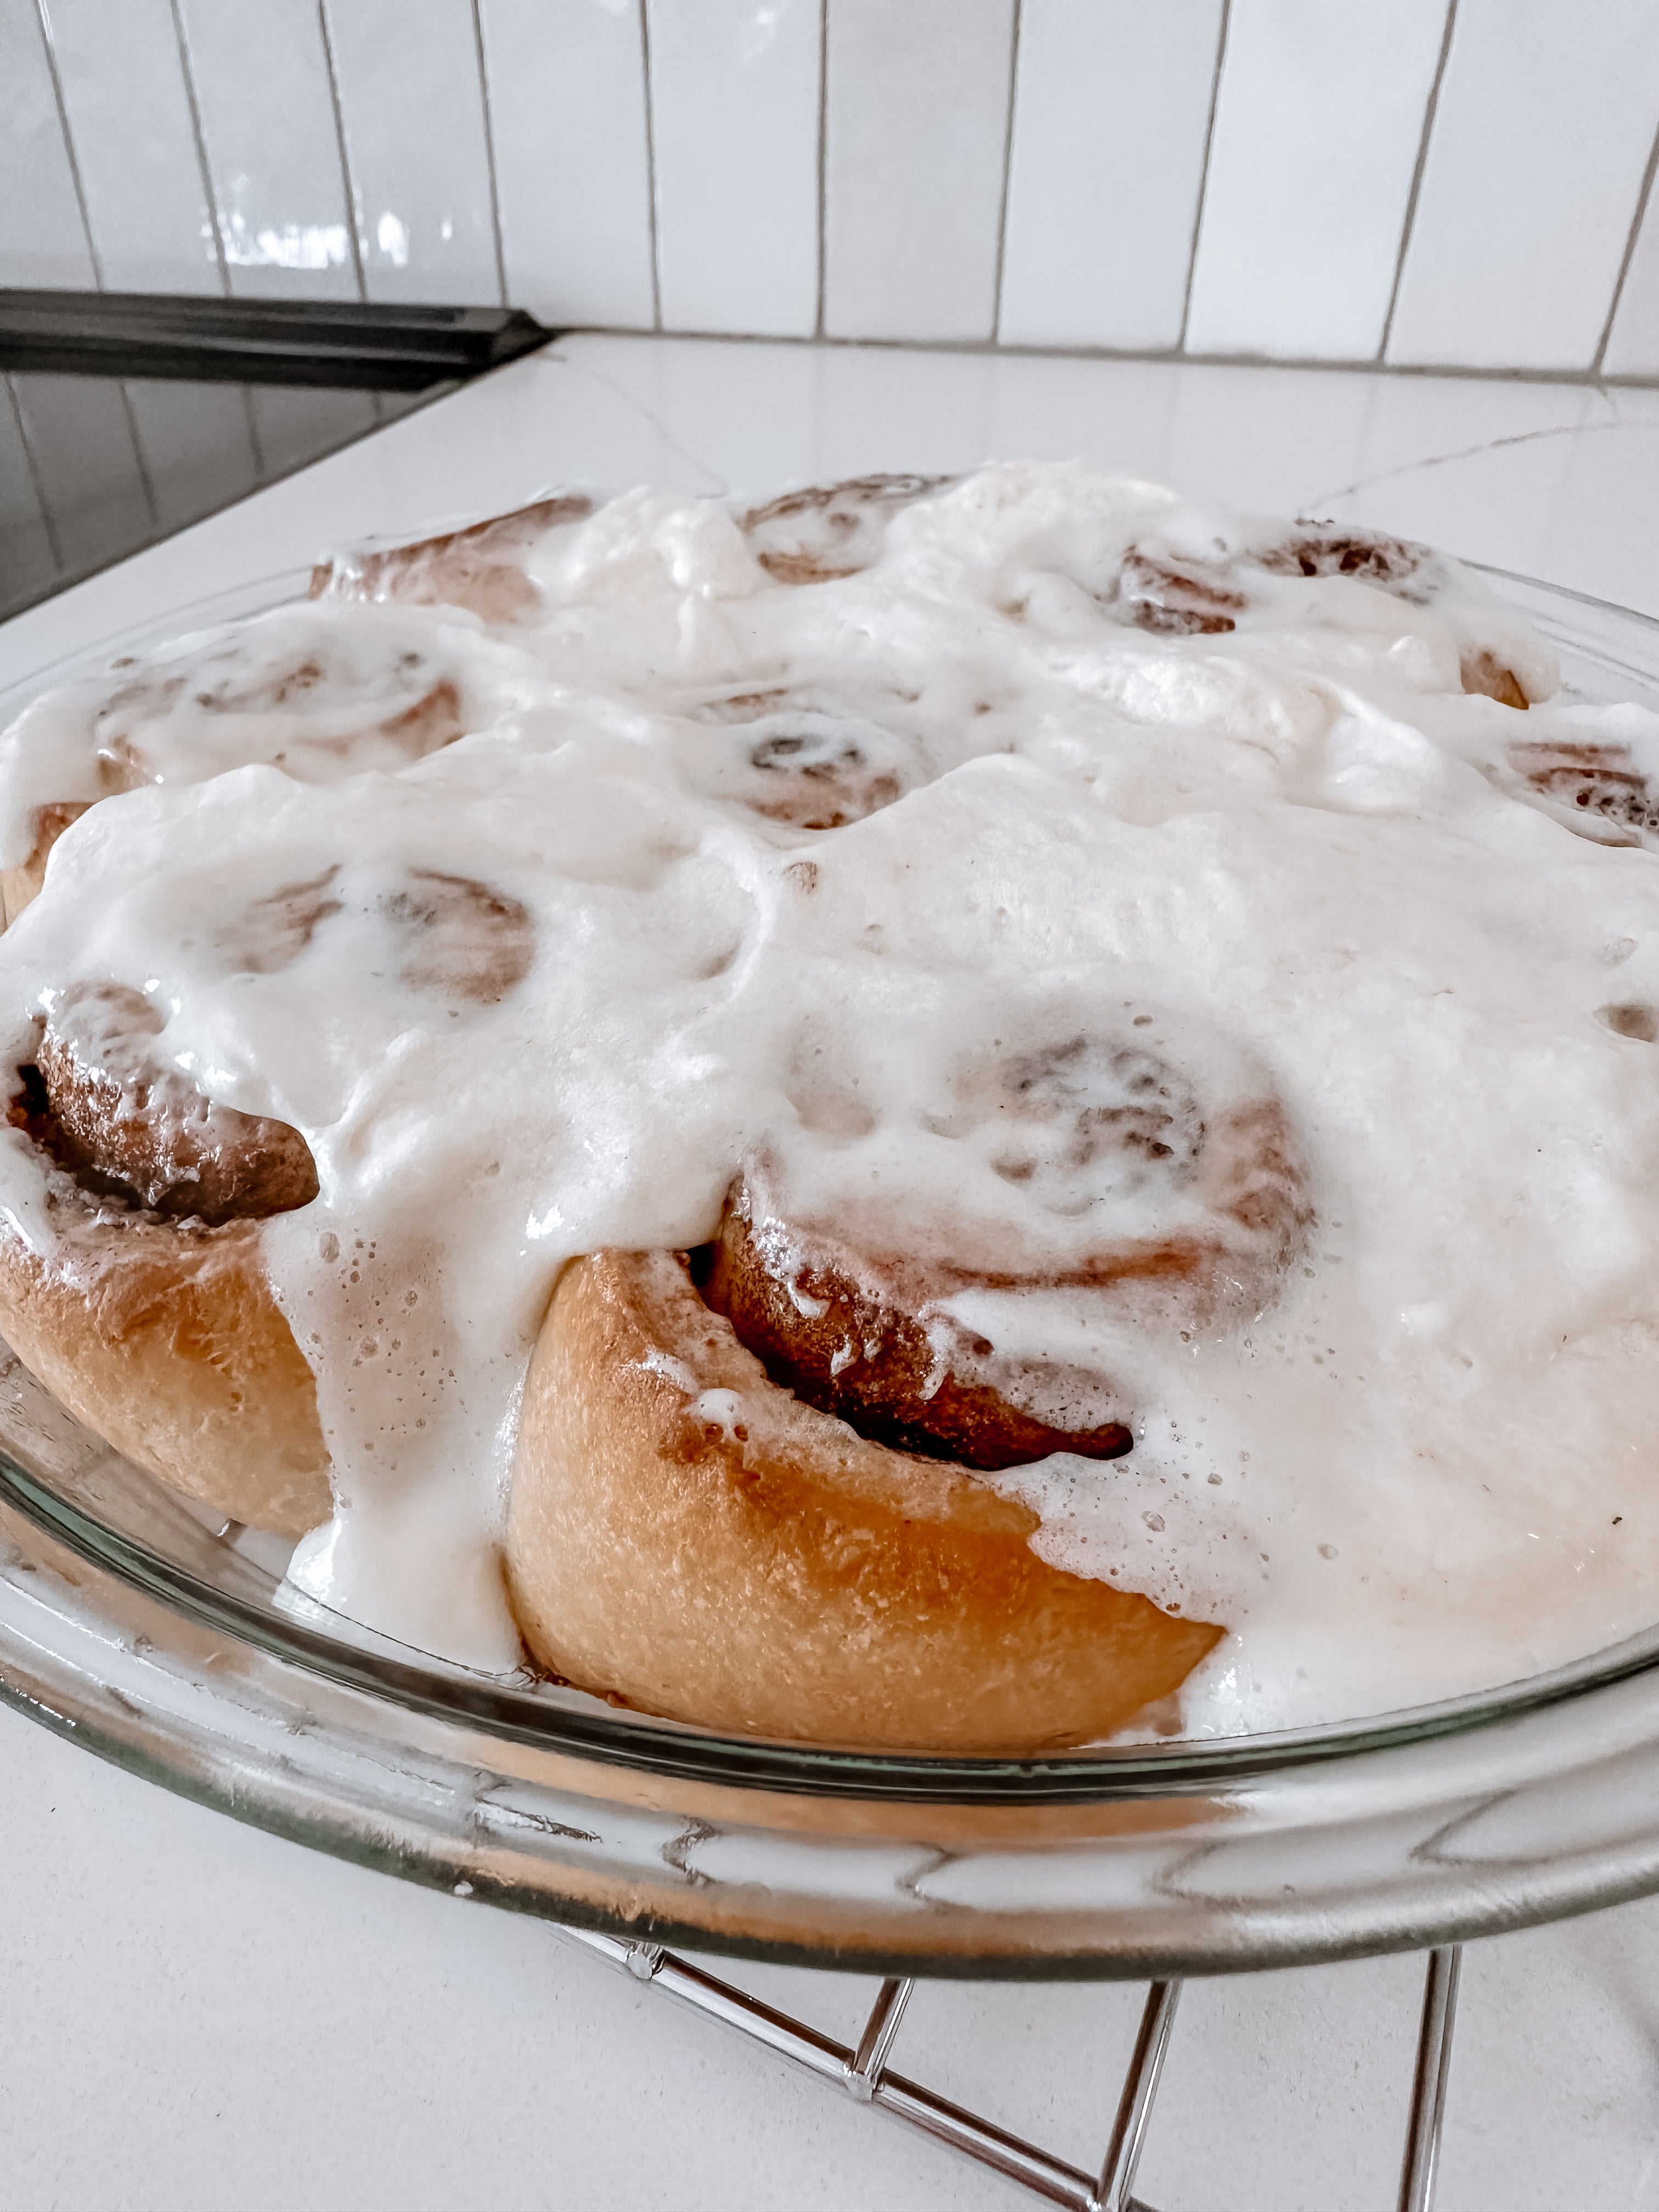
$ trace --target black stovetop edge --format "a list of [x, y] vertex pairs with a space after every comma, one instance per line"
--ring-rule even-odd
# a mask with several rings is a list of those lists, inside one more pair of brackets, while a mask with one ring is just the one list
[[0, 288], [0, 369], [104, 375], [410, 391], [480, 374], [538, 348], [558, 334], [520, 309], [276, 301]]

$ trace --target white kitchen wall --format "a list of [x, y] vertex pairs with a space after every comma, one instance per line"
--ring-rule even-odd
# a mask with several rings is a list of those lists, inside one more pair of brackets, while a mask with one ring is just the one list
[[1653, 0], [0, 0], [0, 283], [524, 305], [553, 325], [1467, 368], [1659, 380], [1659, 215], [1651, 205], [1659, 126], [1659, 9]]
[[1216, 105], [1187, 330], [1187, 349], [1196, 354], [1291, 356], [1306, 359], [1372, 360], [1382, 346], [1416, 161], [1445, 36], [1445, 0], [1233, 0]]

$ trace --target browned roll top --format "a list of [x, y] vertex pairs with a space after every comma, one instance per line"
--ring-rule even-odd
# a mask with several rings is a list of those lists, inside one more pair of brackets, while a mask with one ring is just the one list
[[537, 543], [550, 532], [585, 520], [593, 513], [593, 501], [583, 494], [564, 494], [544, 499], [503, 515], [410, 544], [337, 555], [313, 569], [309, 594], [312, 598], [395, 601], [417, 605], [447, 605], [469, 610], [489, 623], [509, 624], [534, 620], [544, 609], [543, 595], [527, 571], [527, 561]]
[[21, 1087], [9, 1115], [89, 1193], [121, 1199], [164, 1218], [193, 1218], [211, 1226], [264, 1218], [305, 1206], [319, 1194], [315, 1163], [302, 1135], [282, 1121], [243, 1113], [210, 1100], [179, 1072], [164, 1067], [150, 1049], [164, 1023], [143, 994], [118, 983], [76, 986], [64, 994], [43, 1031], [33, 1062], [19, 1070]]
[[772, 1380], [822, 1411], [840, 1417], [870, 1440], [985, 1471], [1024, 1464], [1062, 1449], [1103, 1460], [1130, 1450], [1133, 1433], [1121, 1420], [1064, 1430], [1019, 1407], [993, 1384], [957, 1372], [957, 1365], [993, 1349], [985, 1340], [964, 1338], [953, 1363], [917, 1315], [892, 1293], [867, 1287], [871, 1273], [830, 1240], [763, 1220], [757, 1234], [754, 1200], [741, 1182], [728, 1200], [714, 1243], [695, 1258], [694, 1273], [707, 1304], [730, 1322], [738, 1339], [760, 1359]]
[[953, 481], [950, 477], [902, 474], [874, 474], [829, 485], [807, 487], [787, 493], [745, 514], [739, 524], [760, 566], [778, 582], [803, 586], [836, 580], [858, 574], [879, 556], [887, 521], [908, 505]]
[[[1445, 583], [1445, 564], [1431, 548], [1382, 532], [1315, 521], [1288, 531], [1283, 538], [1224, 560], [1180, 559], [1134, 546], [1121, 562], [1113, 596], [1124, 618], [1139, 629], [1161, 635], [1213, 635], [1233, 632], [1249, 606], [1251, 574], [1305, 579], [1342, 577], [1365, 584], [1413, 605], [1430, 606]], [[1529, 697], [1514, 672], [1488, 650], [1469, 649], [1461, 658], [1462, 688], [1518, 709], [1528, 708]]]
[[1090, 1176], [1175, 1200], [1199, 1193], [1198, 1225], [1105, 1243], [1064, 1262], [1011, 1248], [998, 1260], [963, 1251], [945, 1226], [921, 1248], [902, 1249], [865, 1212], [836, 1224], [795, 1217], [764, 1160], [732, 1187], [713, 1243], [692, 1259], [702, 1297], [781, 1385], [874, 1441], [986, 1471], [1026, 1463], [1060, 1450], [1108, 1460], [1132, 1448], [1126, 1419], [1099, 1417], [1103, 1379], [1002, 1357], [993, 1342], [953, 1320], [944, 1303], [963, 1291], [1068, 1289], [1137, 1302], [1150, 1327], [1223, 1325], [1273, 1300], [1312, 1223], [1307, 1182], [1281, 1108], [1267, 1095], [1206, 1104], [1169, 1061], [1135, 1042], [1072, 1036], [1046, 1048], [983, 1057], [954, 1099], [964, 1119], [995, 1116], [994, 1173], [1015, 1185]]

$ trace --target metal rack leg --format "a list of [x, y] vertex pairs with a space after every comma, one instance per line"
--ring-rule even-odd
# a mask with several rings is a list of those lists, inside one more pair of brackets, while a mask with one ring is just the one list
[[1151, 1984], [1135, 2047], [1127, 2076], [1097, 2193], [1101, 2212], [1127, 2212], [1182, 1985], [1178, 1980]]
[[1418, 2055], [1399, 2198], [1399, 2212], [1431, 2212], [1446, 2102], [1462, 1959], [1461, 1945], [1437, 1948], [1429, 1954]]
[[[1066, 2212], [1150, 2212], [1132, 2193], [1182, 1990], [1179, 1980], [1151, 1984], [1103, 2168], [1097, 2179], [886, 2068], [913, 1984], [896, 1978], [884, 1982], [854, 2051], [659, 1947], [567, 1928], [564, 1936], [796, 2063]], [[1398, 2202], [1399, 2212], [1431, 2212], [1448, 2086], [1462, 1952], [1454, 1945], [1429, 1954], [1413, 2090]]]
[[854, 2052], [844, 2069], [846, 2085], [857, 2101], [869, 2102], [872, 2100], [914, 1984], [910, 1979], [884, 1979]]

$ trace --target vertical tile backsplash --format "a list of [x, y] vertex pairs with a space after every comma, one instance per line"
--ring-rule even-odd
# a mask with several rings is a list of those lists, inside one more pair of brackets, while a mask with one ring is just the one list
[[648, 328], [656, 321], [648, 122], [644, 71], [643, 16], [638, 0], [479, 0], [507, 293], [511, 301], [548, 321]]
[[[526, 306], [549, 323], [865, 341], [1334, 362], [1659, 379], [1659, 195], [1650, 191], [1659, 123], [1659, 20], [1653, 0], [0, 0], [0, 283]], [[135, 453], [167, 434], [131, 400]]]
[[231, 292], [235, 295], [346, 300], [359, 297], [355, 240], [349, 216], [329, 61], [316, 0], [258, 0], [258, 5], [228, 7], [222, 0], [179, 0]]
[[1461, 0], [1388, 352], [1395, 362], [1587, 370], [1596, 355], [1659, 118], [1659, 26], [1651, 0]]
[[994, 329], [1000, 224], [1011, 82], [1014, 0], [829, 0], [826, 85], [824, 330], [835, 337], [945, 341], [988, 340]]
[[48, 32], [76, 155], [88, 223], [102, 283], [110, 289], [217, 293], [222, 284], [218, 251], [185, 82], [179, 33], [170, 0], [42, 0], [40, 15]]
[[498, 305], [501, 295], [475, 21], [471, 0], [430, 0], [416, 12], [404, 0], [324, 0], [365, 290], [370, 301]]
[[1395, 282], [1401, 233], [1445, 28], [1449, 0], [1351, 0], [1335, 9], [1326, 0], [1233, 0], [1192, 288], [1187, 338], [1188, 351], [1315, 360], [1370, 360], [1381, 346]]
[[1223, 0], [1025, 0], [1021, 15], [999, 336], [1007, 343], [1152, 350], [1179, 343], [1218, 54]]
[[647, 0], [659, 270], [663, 320], [674, 329], [793, 336], [811, 336], [817, 313], [817, 151], [823, 0]]
[[3, 128], [0, 128], [0, 267], [8, 283], [24, 286], [86, 288], [96, 281], [46, 44], [33, 0], [0, 0], [0, 101], [3, 101]]

